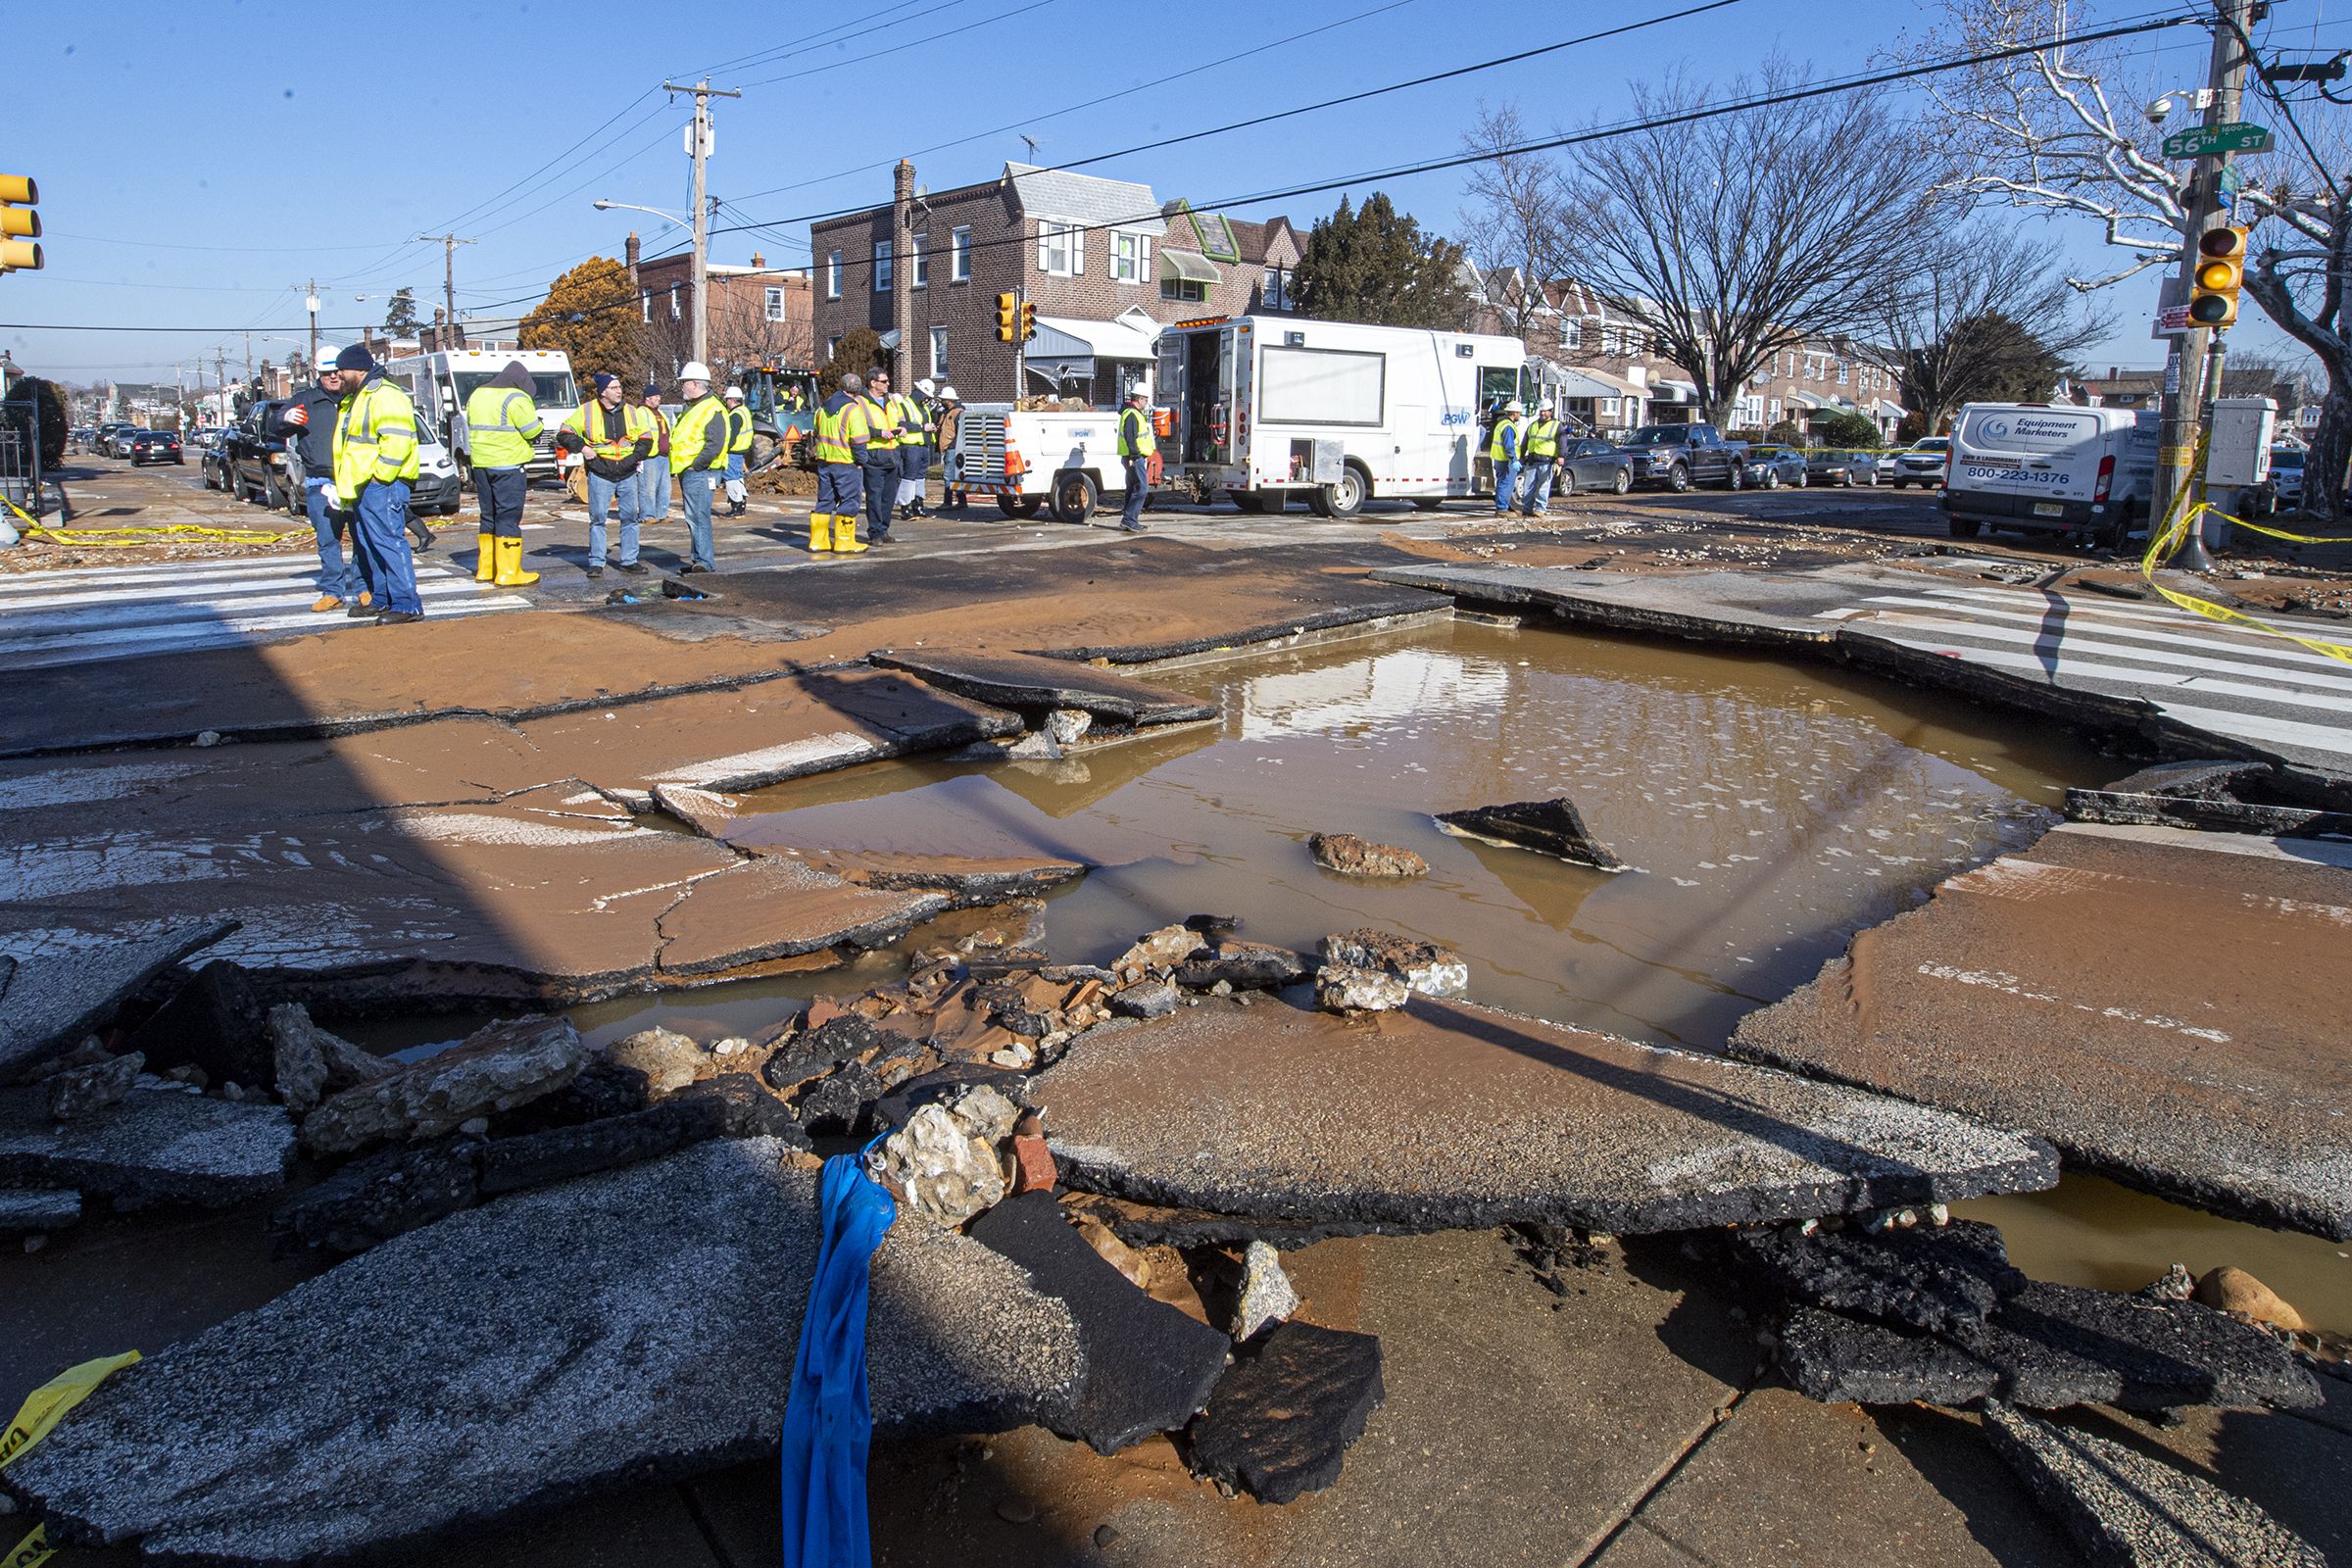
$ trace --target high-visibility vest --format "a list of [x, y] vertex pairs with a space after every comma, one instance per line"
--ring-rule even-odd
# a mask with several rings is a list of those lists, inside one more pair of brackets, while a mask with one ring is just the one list
[[1518, 432], [1518, 425], [1510, 419], [1498, 417], [1494, 425], [1488, 454], [1493, 461], [1499, 463], [1511, 461], [1518, 455], [1517, 449], [1506, 451], [1503, 442], [1504, 431]]
[[642, 407], [623, 404], [618, 410], [608, 410], [599, 399], [591, 399], [564, 418], [564, 427], [578, 431], [596, 456], [618, 461], [630, 456], [639, 440], [651, 440], [655, 434], [651, 413]]
[[[673, 473], [681, 473], [696, 466], [696, 461], [705, 443], [708, 428], [713, 419], [724, 419], [724, 406], [720, 399], [706, 395], [686, 407], [677, 417], [672, 427], [669, 465]], [[719, 470], [727, 466], [723, 441], [718, 454], [710, 461], [700, 466], [705, 469]]]
[[487, 383], [472, 390], [466, 403], [465, 415], [468, 435], [468, 458], [473, 466], [485, 468], [511, 468], [523, 466], [534, 455], [533, 441], [544, 429], [531, 395], [514, 387]]
[[754, 436], [752, 416], [748, 408], [740, 405], [732, 405], [727, 408], [726, 416], [730, 431], [727, 451], [732, 454], [748, 453], [752, 446]]
[[927, 445], [932, 423], [922, 403], [906, 394], [894, 394], [891, 400], [892, 412], [899, 419], [901, 427], [900, 445], [903, 449]]
[[875, 399], [869, 395], [863, 399], [869, 428], [868, 445], [869, 458], [874, 453], [895, 452], [901, 443], [901, 422], [889, 403]]
[[815, 460], [821, 465], [850, 465], [856, 461], [854, 447], [869, 440], [869, 428], [865, 413], [865, 400], [844, 394], [820, 406], [815, 416]]
[[414, 479], [421, 472], [416, 409], [406, 390], [379, 375], [371, 376], [339, 404], [332, 445], [335, 487], [344, 505], [355, 505], [365, 484]]
[[1536, 416], [1525, 428], [1522, 456], [1529, 458], [1554, 458], [1558, 451], [1558, 424], [1556, 418], [1546, 414]]
[[1121, 413], [1119, 431], [1119, 455], [1123, 458], [1143, 458], [1152, 456], [1156, 450], [1154, 432], [1150, 418], [1140, 410], [1129, 408]]

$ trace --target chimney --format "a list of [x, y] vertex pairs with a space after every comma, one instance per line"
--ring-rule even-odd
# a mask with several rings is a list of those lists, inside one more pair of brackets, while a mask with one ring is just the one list
[[625, 267], [631, 287], [637, 287], [641, 250], [639, 235], [634, 229], [627, 233], [624, 250]]
[[764, 258], [760, 252], [754, 252], [751, 258], [751, 265], [754, 270], [764, 269]]
[[2113, 380], [2118, 378], [2120, 374], [2120, 368], [2111, 365], [2108, 371], [2108, 379]]

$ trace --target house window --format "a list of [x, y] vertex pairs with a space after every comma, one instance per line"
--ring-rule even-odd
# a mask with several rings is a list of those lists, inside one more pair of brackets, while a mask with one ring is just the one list
[[1648, 338], [1648, 352], [1651, 356], [1662, 357], [1666, 355], [1668, 351], [1663, 334], [1652, 332]]
[[826, 357], [829, 362], [836, 357], [842, 340], [842, 334], [836, 334], [829, 337], [826, 344]]
[[894, 266], [893, 241], [875, 241], [873, 248], [873, 292], [888, 292], [892, 290], [894, 280], [893, 271]]
[[1151, 238], [1146, 235], [1115, 230], [1110, 237], [1112, 274], [1113, 280], [1137, 285], [1146, 279], [1151, 270]]
[[1078, 224], [1041, 218], [1039, 221], [1037, 267], [1040, 271], [1052, 275], [1069, 276], [1083, 273], [1083, 230]]
[[1782, 419], [1782, 400], [1772, 398], [1769, 402], [1769, 417], [1770, 421], [1777, 424]]
[[668, 291], [668, 300], [669, 316], [673, 320], [681, 318], [681, 310], [678, 295], [678, 285], [672, 284]]
[[1180, 278], [1164, 278], [1160, 284], [1160, 297], [1164, 300], [1197, 303], [1204, 302], [1206, 298], [1206, 285], [1199, 280]]
[[1261, 282], [1261, 304], [1263, 309], [1274, 312], [1288, 311], [1291, 307], [1289, 292], [1289, 270], [1279, 267], [1269, 267], [1264, 270]]
[[919, 232], [912, 235], [909, 262], [910, 287], [917, 289], [927, 287], [928, 279], [926, 251], [927, 247], [927, 232]]
[[945, 376], [949, 370], [949, 329], [944, 326], [935, 326], [930, 329], [930, 374], [936, 377]]
[[968, 282], [971, 277], [971, 228], [967, 225], [957, 225], [951, 230], [951, 282]]
[[764, 313], [767, 320], [780, 322], [786, 319], [786, 290], [779, 286], [769, 286], [764, 289]]
[[1584, 341], [1583, 321], [1573, 318], [1564, 318], [1561, 327], [1561, 346], [1565, 349], [1581, 351]]
[[838, 300], [842, 294], [843, 253], [838, 249], [828, 253], [826, 268], [826, 298]]
[[646, 323], [652, 321], [651, 299], [651, 290], [641, 292], [641, 307], [642, 318]]
[[1837, 383], [1841, 385], [1848, 384], [1849, 380], [1850, 364], [1845, 360], [1841, 359], [1837, 362], [1837, 370], [1836, 377]]

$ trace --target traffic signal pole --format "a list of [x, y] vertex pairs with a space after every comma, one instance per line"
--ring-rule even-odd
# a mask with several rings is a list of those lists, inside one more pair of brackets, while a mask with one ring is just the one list
[[[2220, 392], [2220, 373], [2226, 353], [2222, 332], [2193, 324], [2173, 337], [2166, 373], [2150, 526], [2159, 527], [2183, 488], [2194, 484], [2201, 497], [2202, 485], [2190, 468], [2206, 403]], [[2208, 127], [2234, 122], [2239, 116], [2247, 57], [2239, 38], [2249, 34], [2255, 0], [2216, 0], [2217, 20], [2209, 62], [2211, 96], [2203, 122]], [[2192, 296], [2202, 235], [2220, 224], [2224, 212], [2220, 179], [2232, 155], [2222, 151], [2197, 158], [2193, 166], [2180, 274], [2181, 298]], [[2203, 544], [2201, 527], [2191, 529], [2174, 564], [2185, 570], [2208, 571], [2215, 565]]]

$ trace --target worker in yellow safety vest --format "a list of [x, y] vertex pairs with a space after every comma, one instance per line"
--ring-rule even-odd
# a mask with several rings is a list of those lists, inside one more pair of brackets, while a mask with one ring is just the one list
[[408, 392], [387, 377], [364, 344], [343, 349], [335, 361], [342, 391], [336, 414], [332, 449], [335, 491], [342, 508], [354, 511], [353, 541], [373, 591], [372, 612], [379, 624], [420, 620], [423, 612], [406, 540], [410, 484], [421, 471], [416, 408]]
[[639, 562], [641, 508], [637, 470], [654, 450], [656, 434], [651, 416], [644, 408], [629, 404], [618, 376], [600, 372], [593, 377], [593, 396], [564, 419], [557, 436], [560, 451], [583, 453], [588, 494], [589, 535], [585, 575], [601, 579], [606, 564], [606, 518], [617, 504], [619, 523], [619, 570], [635, 576], [648, 569]]
[[725, 490], [729, 503], [728, 516], [742, 516], [746, 511], [746, 476], [748, 457], [754, 442], [753, 417], [745, 402], [745, 394], [740, 385], [729, 385], [724, 392], [725, 413], [728, 428], [728, 458], [725, 472]]
[[1148, 407], [1148, 393], [1139, 385], [1131, 390], [1119, 417], [1118, 450], [1123, 463], [1125, 493], [1121, 523], [1122, 531], [1141, 532], [1146, 528], [1141, 515], [1151, 491], [1151, 462], [1156, 451], [1155, 433]]
[[1523, 443], [1520, 421], [1525, 412], [1522, 404], [1514, 400], [1505, 405], [1494, 423], [1488, 448], [1494, 485], [1494, 515], [1502, 515], [1510, 509], [1517, 487]]
[[690, 561], [679, 568], [682, 574], [715, 569], [711, 517], [711, 487], [726, 466], [729, 426], [723, 402], [710, 394], [710, 373], [707, 366], [698, 361], [685, 364], [679, 371], [680, 395], [685, 404], [672, 426], [669, 466], [679, 487], [690, 533]]
[[1532, 517], [1542, 511], [1546, 511], [1559, 461], [1559, 427], [1556, 416], [1547, 408], [1539, 407], [1524, 428], [1522, 446], [1523, 476], [1521, 506], [1524, 514]]
[[857, 523], [863, 500], [863, 466], [869, 459], [870, 427], [864, 380], [853, 372], [842, 376], [837, 391], [820, 405], [814, 416], [813, 457], [819, 466], [817, 499], [810, 519], [809, 551], [813, 553], [855, 554], [867, 548], [858, 540]]
[[512, 587], [537, 578], [521, 571], [521, 521], [527, 496], [526, 466], [534, 455], [534, 442], [544, 429], [534, 400], [531, 374], [520, 361], [511, 361], [497, 375], [468, 394], [465, 407], [467, 452], [480, 515], [476, 582]]
[[902, 417], [891, 392], [891, 379], [888, 369], [877, 368], [867, 376], [866, 415], [869, 431], [863, 476], [867, 544], [878, 545], [888, 541], [901, 468], [900, 448], [905, 437]]
[[893, 397], [894, 409], [901, 419], [900, 477], [897, 489], [897, 516], [902, 520], [924, 514], [924, 499], [934, 443], [935, 423], [928, 402], [935, 387], [927, 377], [914, 383], [920, 398], [903, 392]]

